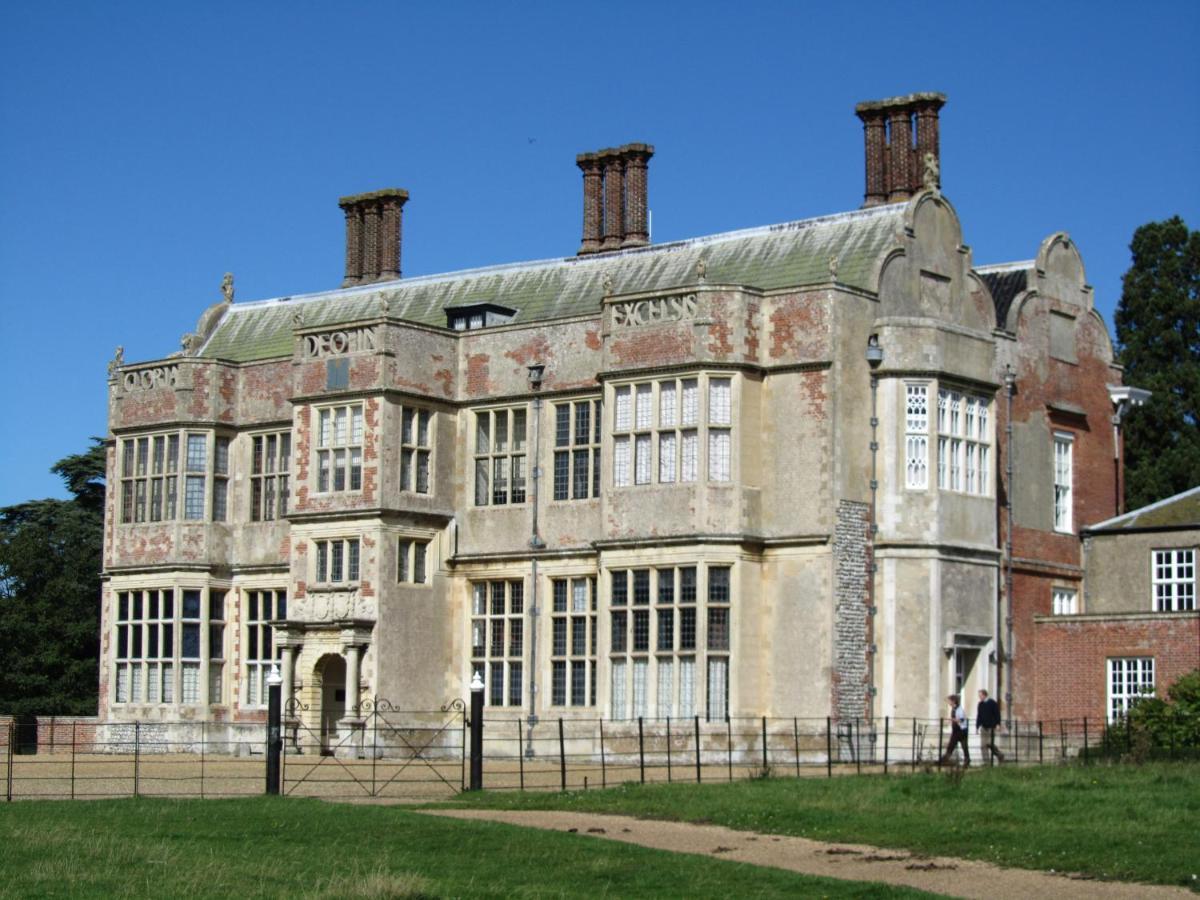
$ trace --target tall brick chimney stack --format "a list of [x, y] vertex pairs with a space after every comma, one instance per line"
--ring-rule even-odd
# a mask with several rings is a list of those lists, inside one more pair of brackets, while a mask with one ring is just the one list
[[392, 188], [339, 198], [339, 206], [344, 210], [346, 225], [346, 246], [344, 287], [399, 279], [401, 274], [402, 209], [409, 196], [407, 190]]
[[578, 256], [649, 244], [647, 164], [654, 153], [654, 147], [643, 143], [630, 143], [617, 148], [608, 148], [592, 153], [581, 153], [576, 158], [576, 163], [582, 172], [584, 185], [583, 234]]
[[854, 109], [864, 126], [865, 172], [865, 188], [864, 207], [905, 200], [924, 187], [926, 153], [931, 155], [940, 168], [939, 130], [938, 115], [947, 98], [942, 93], [915, 93], [904, 96], [860, 103]]

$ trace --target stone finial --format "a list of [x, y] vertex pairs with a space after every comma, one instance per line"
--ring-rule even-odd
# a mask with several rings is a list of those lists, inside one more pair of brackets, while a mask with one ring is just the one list
[[603, 296], [607, 298], [612, 296], [614, 292], [614, 285], [611, 273], [605, 273], [603, 277]]
[[696, 268], [696, 273], [698, 281], [703, 282], [706, 280], [706, 272], [707, 266], [705, 257], [701, 256], [697, 261]]
[[111, 378], [115, 376], [120, 368], [124, 365], [124, 347], [119, 344], [116, 348], [114, 356], [109, 362], [107, 366], [108, 375]]
[[181, 353], [186, 356], [192, 355], [199, 350], [203, 340], [201, 336], [194, 332], [187, 332], [181, 338]]
[[925, 189], [937, 192], [940, 182], [940, 168], [937, 156], [931, 152], [925, 152], [923, 159], [923, 185]]
[[221, 287], [221, 291], [224, 303], [232, 303], [234, 299], [234, 277], [232, 273], [226, 272], [222, 280]]
[[302, 328], [304, 325], [304, 319], [302, 311], [297, 310], [292, 317], [293, 327], [298, 328]]
[[839, 258], [836, 254], [830, 256], [828, 260], [828, 268], [831, 280], [836, 281], [837, 280], [839, 264]]
[[380, 314], [385, 317], [390, 313], [390, 302], [388, 296], [384, 294], [379, 294]]

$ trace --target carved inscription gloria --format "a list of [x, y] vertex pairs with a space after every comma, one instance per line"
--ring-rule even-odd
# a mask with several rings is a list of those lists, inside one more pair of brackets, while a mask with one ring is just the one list
[[147, 391], [163, 387], [175, 388], [177, 381], [178, 366], [159, 366], [124, 373], [122, 382], [125, 391], [130, 393]]
[[613, 327], [636, 327], [661, 323], [690, 320], [696, 317], [697, 299], [695, 294], [682, 294], [620, 303], [613, 306]]
[[320, 358], [366, 351], [373, 351], [377, 349], [377, 335], [375, 327], [359, 328], [304, 335], [304, 354], [306, 358]]
[[289, 603], [289, 620], [303, 622], [331, 622], [350, 619], [373, 620], [377, 619], [377, 608], [376, 599], [361, 596], [356, 590], [348, 592], [321, 592], [309, 593], [304, 597], [296, 598]]

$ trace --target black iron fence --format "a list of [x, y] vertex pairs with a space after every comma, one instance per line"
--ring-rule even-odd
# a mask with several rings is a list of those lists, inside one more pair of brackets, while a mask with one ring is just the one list
[[[721, 782], [739, 778], [900, 772], [967, 762], [960, 748], [949, 758], [950, 720], [738, 717], [712, 722], [700, 718], [672, 719], [527, 718], [484, 715], [476, 752], [480, 787], [501, 790], [568, 790], [604, 787], [630, 782]], [[5, 799], [127, 797], [228, 797], [263, 794], [269, 748], [267, 724], [202, 721], [103, 723], [92, 720], [62, 720], [47, 731], [45, 721], [0, 723], [0, 759], [4, 762]], [[286, 795], [368, 800], [436, 799], [455, 795], [472, 785], [472, 716], [460, 700], [433, 711], [405, 710], [378, 699], [363, 703], [354, 717], [325, 730], [309, 721], [303, 708], [295, 705], [283, 716], [279, 792]], [[995, 733], [1003, 765], [1200, 758], [1200, 750], [1175, 740], [1180, 728], [1151, 733], [1127, 723], [1082, 718], [1047, 722], [1015, 722]], [[972, 766], [1000, 764], [972, 731], [967, 745]]]

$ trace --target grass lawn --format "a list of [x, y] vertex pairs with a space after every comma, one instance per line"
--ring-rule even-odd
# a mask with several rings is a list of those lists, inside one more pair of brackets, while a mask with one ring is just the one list
[[1200, 867], [1200, 764], [1166, 763], [1141, 766], [1083, 766], [973, 770], [959, 781], [945, 773], [758, 780], [712, 785], [628, 785], [608, 790], [552, 794], [487, 793], [461, 796], [453, 805], [510, 808], [565, 809], [714, 823], [738, 829], [866, 844], [984, 860], [1007, 866], [1085, 873], [1107, 879], [1196, 886]]
[[423, 816], [399, 807], [337, 805], [315, 800], [264, 798], [228, 800], [29, 801], [0, 805], [0, 897], [134, 896], [139, 897], [552, 897], [556, 896], [675, 897], [916, 897], [929, 895], [907, 889], [802, 876], [795, 873], [557, 833]]

